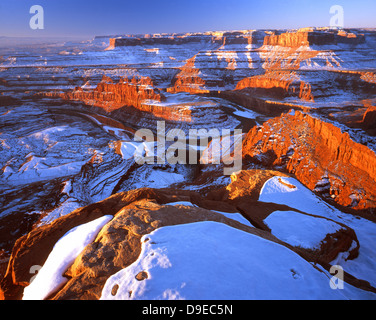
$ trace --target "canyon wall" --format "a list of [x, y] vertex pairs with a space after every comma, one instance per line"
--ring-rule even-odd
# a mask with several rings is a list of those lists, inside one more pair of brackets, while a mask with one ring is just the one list
[[255, 88], [268, 89], [281, 88], [284, 96], [297, 96], [301, 99], [307, 101], [315, 101], [311, 91], [311, 85], [303, 81], [301, 81], [299, 76], [296, 72], [286, 71], [266, 71], [265, 74], [242, 79], [242, 80], [237, 83], [235, 90], [241, 90], [245, 88]]
[[165, 97], [155, 89], [154, 89], [152, 80], [150, 78], [146, 77], [127, 79], [120, 79], [118, 83], [114, 83], [111, 78], [104, 76], [101, 82], [98, 83], [97, 87], [93, 90], [85, 90], [78, 86], [74, 91], [63, 93], [59, 96], [66, 100], [77, 100], [104, 107], [107, 111], [111, 111], [126, 105], [133, 106], [137, 108], [140, 108], [144, 100], [151, 100], [162, 101]]
[[314, 45], [330, 45], [342, 43], [347, 44], [357, 44], [364, 43], [365, 39], [364, 34], [356, 34], [342, 30], [335, 32], [327, 30], [328, 31], [315, 31], [317, 30], [302, 31], [298, 30], [298, 31], [275, 34], [274, 32], [269, 35], [265, 36], [264, 41], [264, 45], [275, 46], [292, 47], [296, 47]]
[[163, 34], [131, 35], [114, 37], [110, 38], [110, 48], [129, 46], [166, 45], [185, 45], [193, 43], [200, 43], [204, 42], [208, 43], [224, 45], [233, 44], [245, 44], [277, 46], [290, 47], [296, 47], [312, 45], [322, 45], [343, 43], [348, 44], [357, 44], [364, 43], [365, 39], [364, 34], [356, 34], [347, 30], [332, 30], [328, 29], [316, 30], [312, 28], [307, 28], [291, 31], [283, 31], [249, 30], [213, 32], [197, 33]]
[[243, 154], [245, 161], [260, 162], [267, 166], [282, 167], [289, 172], [295, 174], [300, 181], [312, 190], [319, 190], [324, 180], [328, 183], [325, 192], [335, 201], [344, 206], [350, 206], [356, 209], [367, 209], [376, 210], [376, 154], [365, 146], [353, 141], [346, 132], [342, 133], [340, 129], [333, 125], [296, 110], [293, 114], [284, 114], [277, 118], [272, 119], [266, 122], [261, 126], [255, 127], [249, 131], [243, 145]]
[[140, 111], [149, 113], [156, 117], [174, 121], [191, 121], [191, 110], [183, 106], [165, 106], [157, 103], [164, 101], [165, 97], [158, 89], [154, 88], [152, 80], [148, 77], [135, 78], [129, 79], [120, 79], [118, 83], [114, 83], [111, 78], [104, 76], [101, 82], [99, 82], [96, 88], [92, 90], [85, 90], [80, 87], [76, 87], [73, 91], [58, 93], [51, 92], [42, 94], [45, 96], [52, 97], [58, 96], [65, 100], [76, 101], [81, 101], [88, 105], [102, 108], [107, 112], [111, 112], [124, 107], [133, 107]]
[[197, 93], [205, 93], [209, 92], [205, 87], [205, 82], [200, 76], [200, 70], [195, 67], [195, 63], [196, 55], [191, 58], [187, 60], [186, 64], [179, 69], [182, 71], [178, 73], [173, 80], [173, 86], [168, 88], [167, 87], [167, 92], [174, 93], [180, 92]]
[[243, 30], [239, 31], [216, 31], [212, 32], [210, 31], [202, 33], [191, 33], [169, 34], [134, 35], [110, 38], [110, 48], [129, 46], [168, 45], [181, 45], [205, 43], [210, 44], [228, 45], [231, 44], [258, 44], [263, 39], [264, 33], [263, 31], [247, 30]]

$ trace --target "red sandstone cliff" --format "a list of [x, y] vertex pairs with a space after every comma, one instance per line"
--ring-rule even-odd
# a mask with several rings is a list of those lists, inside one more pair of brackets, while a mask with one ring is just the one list
[[118, 83], [114, 83], [111, 78], [104, 76], [102, 80], [94, 90], [86, 91], [80, 87], [77, 87], [74, 91], [61, 94], [60, 96], [64, 99], [69, 100], [76, 100], [83, 101], [88, 104], [102, 107], [109, 112], [127, 105], [140, 108], [144, 100], [151, 100], [162, 101], [165, 97], [155, 89], [152, 81], [150, 78], [146, 77], [127, 79], [120, 79]]
[[307, 46], [309, 45], [308, 36], [308, 32], [292, 32], [288, 33], [283, 33], [279, 35], [272, 34], [270, 35], [265, 36], [264, 41], [264, 45], [277, 46], [294, 47]]
[[235, 90], [241, 90], [245, 88], [259, 88], [266, 89], [281, 88], [286, 95], [297, 95], [300, 99], [308, 101], [315, 101], [311, 91], [311, 85], [301, 80], [297, 73], [288, 71], [266, 71], [264, 74], [242, 79], [238, 83]]
[[159, 105], [158, 102], [164, 101], [165, 97], [158, 89], [154, 88], [152, 80], [148, 77], [135, 78], [129, 79], [120, 79], [118, 83], [114, 83], [111, 78], [104, 76], [102, 80], [94, 90], [85, 90], [80, 87], [76, 87], [74, 91], [62, 93], [45, 93], [44, 96], [54, 97], [58, 96], [65, 100], [81, 101], [88, 105], [104, 108], [105, 111], [110, 112], [124, 107], [131, 106], [141, 111], [150, 113], [154, 116], [168, 120], [177, 121], [191, 121], [191, 111], [189, 108], [177, 106], [169, 106]]
[[287, 32], [279, 34], [272, 33], [264, 37], [264, 45], [277, 46], [281, 46], [285, 47], [296, 48], [302, 46], [316, 45], [339, 44], [337, 43], [356, 44], [363, 43], [365, 39], [363, 34], [348, 33], [342, 30], [337, 31], [329, 30], [319, 30], [302, 29], [292, 32]]
[[327, 179], [330, 184], [327, 191], [336, 202], [345, 206], [350, 206], [356, 209], [376, 209], [376, 156], [374, 152], [365, 146], [351, 140], [347, 133], [342, 133], [340, 129], [331, 124], [303, 113], [296, 111], [294, 115], [290, 114], [284, 114], [277, 118], [272, 119], [266, 122], [260, 127], [255, 127], [249, 131], [243, 145], [243, 156], [246, 161], [259, 161], [266, 165], [283, 167], [289, 172], [295, 174], [300, 181], [312, 190], [321, 184], [323, 178]]

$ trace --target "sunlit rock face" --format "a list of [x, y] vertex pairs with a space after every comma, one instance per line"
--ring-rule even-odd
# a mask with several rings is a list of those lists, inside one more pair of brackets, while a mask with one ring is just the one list
[[[332, 30], [327, 28], [305, 28], [297, 30], [248, 30], [174, 34], [112, 35], [96, 37], [87, 41], [0, 48], [0, 197], [5, 200], [0, 202], [0, 279], [8, 271], [0, 286], [0, 296], [20, 298], [30, 279], [26, 256], [36, 256], [35, 265], [43, 264], [55, 242], [71, 228], [106, 215], [114, 216], [113, 222], [102, 230], [98, 239], [82, 253], [64, 275], [72, 280], [49, 297], [58, 299], [84, 297], [99, 300], [106, 282], [113, 274], [128, 266], [151, 248], [142, 244], [141, 238], [161, 227], [213, 221], [272, 242], [299, 254], [304, 261], [319, 263], [327, 272], [331, 262], [354, 260], [346, 264], [353, 285], [375, 293], [374, 263], [364, 257], [374, 254], [369, 241], [374, 235], [376, 168], [376, 116], [376, 31], [367, 29]], [[221, 147], [225, 144], [222, 129], [234, 134], [235, 128], [243, 131], [237, 137], [241, 146], [241, 171], [228, 175], [223, 172], [231, 164], [211, 160], [199, 163], [206, 155], [234, 157], [235, 135], [228, 150], [216, 150], [216, 136]], [[158, 162], [158, 146], [163, 141], [167, 150], [177, 139], [163, 140], [159, 129], [163, 122], [164, 135], [171, 131], [183, 135], [184, 153], [193, 163]], [[328, 232], [306, 238], [294, 226], [292, 215], [308, 234], [318, 225]], [[150, 141], [135, 139], [136, 131], [148, 129], [152, 135]], [[189, 140], [191, 130], [202, 130], [204, 135], [199, 141]], [[151, 157], [154, 161], [141, 164], [136, 161], [136, 153]], [[306, 248], [292, 243], [308, 244], [313, 238], [319, 242], [314, 246]], [[104, 259], [102, 264], [86, 264], [85, 259]], [[183, 207], [170, 207], [168, 202], [180, 202]], [[102, 246], [106, 250], [95, 254], [95, 246]], [[288, 277], [300, 278], [289, 268]], [[116, 258], [107, 259], [107, 249]], [[86, 279], [79, 278], [82, 271]]]
[[345, 206], [350, 206], [361, 209], [376, 208], [376, 196], [375, 189], [376, 173], [374, 169], [376, 164], [376, 154], [365, 146], [350, 139], [348, 133], [342, 133], [340, 129], [315, 117], [297, 111], [293, 114], [284, 114], [279, 118], [275, 118], [264, 123], [262, 127], [256, 127], [249, 131], [247, 137], [244, 141], [243, 152], [244, 157], [254, 161], [260, 161], [271, 165], [282, 167], [286, 170], [295, 174], [297, 178], [312, 190], [325, 191], [321, 188], [325, 180], [327, 196]]

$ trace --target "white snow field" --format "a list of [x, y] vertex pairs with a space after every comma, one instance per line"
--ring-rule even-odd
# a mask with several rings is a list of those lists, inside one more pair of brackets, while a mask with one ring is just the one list
[[271, 233], [281, 240], [290, 244], [290, 245], [314, 250], [320, 248], [321, 241], [324, 239], [327, 234], [332, 234], [341, 229], [340, 225], [332, 221], [325, 219], [299, 213], [295, 211], [275, 211], [266, 218], [263, 222], [271, 229]]
[[[254, 227], [250, 222], [239, 213], [238, 212], [234, 213], [231, 213], [214, 210], [209, 210], [211, 211], [219, 213], [228, 218], [239, 222], [245, 225], [252, 227]], [[175, 202], [172, 202], [164, 204], [167, 205], [180, 205], [187, 206], [198, 207], [198, 206], [193, 204], [189, 201], [179, 201]]]
[[90, 222], [78, 226], [72, 229], [63, 236], [55, 245], [52, 251], [49, 255], [45, 263], [29, 286], [24, 289], [23, 300], [40, 300], [44, 299], [57, 290], [69, 280], [63, 276], [64, 273], [86, 246], [92, 242], [103, 226], [114, 217], [110, 215], [106, 215]]
[[[141, 299], [213, 299], [217, 300], [226, 299], [284, 299], [376, 299], [376, 294], [363, 291], [346, 284], [343, 290], [333, 290], [330, 286], [330, 278], [327, 273], [321, 272], [294, 252], [283, 246], [221, 223], [206, 221], [180, 225], [162, 227], [142, 237], [142, 251], [138, 259], [128, 267], [111, 276], [107, 281], [101, 295], [101, 300], [118, 299], [124, 300]], [[142, 271], [144, 275], [144, 280], [138, 280], [134, 277]]]
[[[278, 177], [273, 177], [265, 183], [260, 193], [259, 200], [261, 201], [287, 205], [291, 207], [307, 213], [328, 218], [335, 221], [341, 222], [354, 230], [357, 236], [360, 245], [359, 256], [352, 260], [345, 260], [347, 254], [341, 254], [331, 263], [334, 265], [339, 265], [347, 272], [360, 279], [369, 281], [372, 286], [376, 286], [376, 248], [375, 244], [376, 234], [376, 224], [366, 219], [348, 214], [342, 212], [325, 202], [294, 178]], [[315, 240], [316, 234], [322, 231], [318, 228], [311, 228], [305, 223], [309, 220], [304, 221], [300, 220], [301, 228], [306, 230], [305, 239]], [[288, 222], [288, 219], [284, 226], [280, 227], [284, 229], [285, 234], [297, 232], [298, 226]], [[287, 184], [295, 186], [295, 188], [288, 187]], [[274, 220], [273, 213], [270, 219]]]

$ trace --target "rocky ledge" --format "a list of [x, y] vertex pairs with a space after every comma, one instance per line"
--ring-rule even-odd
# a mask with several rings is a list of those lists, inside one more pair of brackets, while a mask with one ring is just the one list
[[376, 154], [364, 145], [354, 142], [347, 133], [332, 124], [310, 115], [299, 111], [291, 112], [265, 122], [262, 126], [255, 127], [248, 133], [243, 145], [243, 155], [246, 161], [257, 162], [277, 168], [283, 168], [297, 177], [301, 182], [312, 190], [318, 191], [333, 199], [338, 203], [344, 206], [350, 206], [359, 210], [368, 209], [373, 213], [376, 206], [376, 191], [375, 187], [376, 179]]

